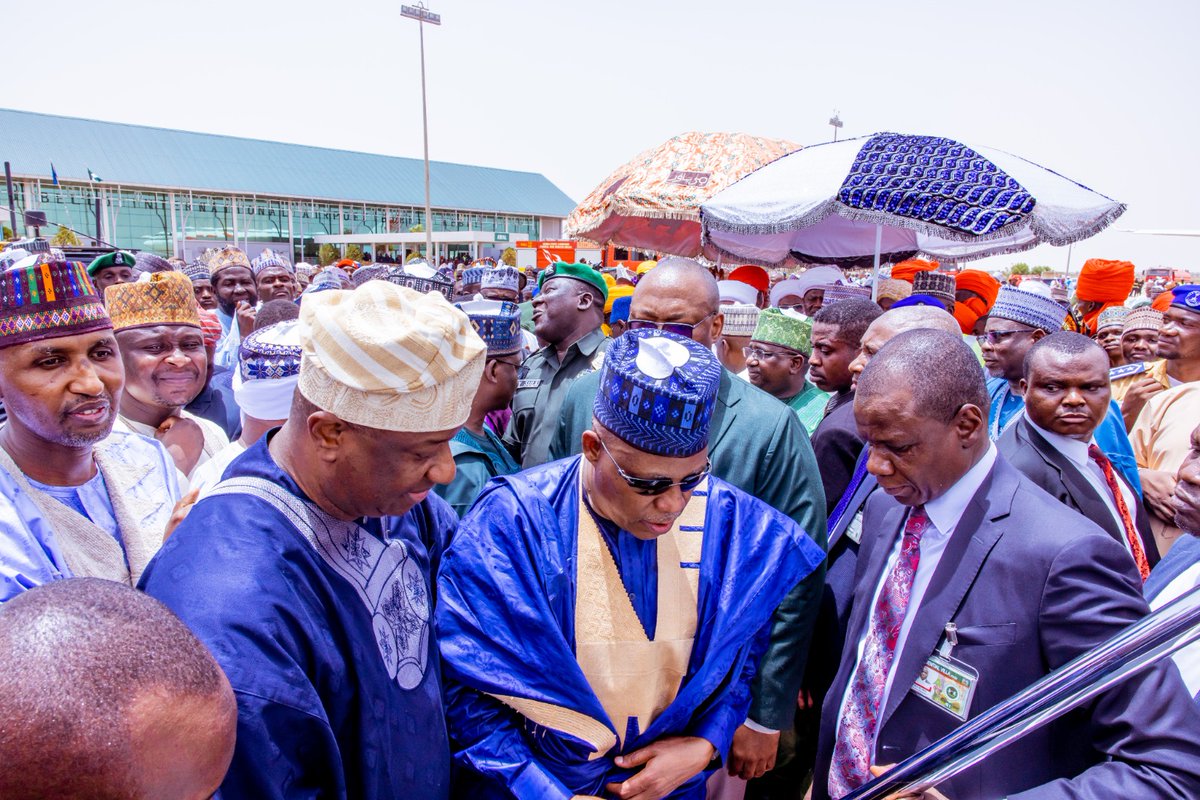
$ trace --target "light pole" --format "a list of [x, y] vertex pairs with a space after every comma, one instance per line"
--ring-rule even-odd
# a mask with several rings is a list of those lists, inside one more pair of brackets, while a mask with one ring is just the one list
[[424, 149], [425, 216], [426, 257], [436, 269], [436, 261], [432, 249], [432, 222], [430, 192], [430, 176], [427, 115], [423, 26], [427, 23], [441, 26], [440, 15], [431, 13], [421, 2], [414, 6], [401, 5], [401, 16], [418, 20], [419, 28], [421, 71], [422, 110]]
[[837, 141], [838, 130], [842, 128], [843, 124], [838, 115], [838, 111], [835, 110], [834, 116], [830, 119], [828, 124], [832, 126], [834, 130], [834, 135], [833, 142]]

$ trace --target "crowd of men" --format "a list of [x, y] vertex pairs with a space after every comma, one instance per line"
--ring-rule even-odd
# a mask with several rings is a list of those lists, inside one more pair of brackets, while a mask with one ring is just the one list
[[[321, 269], [226, 246], [191, 264], [117, 250], [85, 266], [39, 246], [0, 252], [0, 537], [0, 794], [3, 798], [649, 798], [840, 798], [1200, 584], [1200, 284], [1165, 287], [1153, 298], [1133, 298], [1133, 264], [1091, 259], [1066, 298], [1063, 287], [908, 259], [871, 287], [828, 265], [786, 274], [749, 265], [726, 271], [677, 256], [615, 270], [565, 262], [526, 272], [510, 266], [341, 261]], [[1141, 671], [922, 794], [931, 799], [1200, 797], [1200, 644]]]

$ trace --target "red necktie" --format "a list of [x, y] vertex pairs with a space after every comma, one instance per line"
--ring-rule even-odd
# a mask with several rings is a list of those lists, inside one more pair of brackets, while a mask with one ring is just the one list
[[930, 523], [922, 505], [911, 512], [904, 531], [899, 557], [885, 580], [872, 614], [862, 653], [841, 711], [841, 720], [829, 775], [828, 788], [830, 796], [839, 799], [871, 779], [869, 767], [876, 737], [880, 707], [896, 648], [898, 637], [905, 618], [920, 557], [920, 540]]
[[1104, 475], [1108, 488], [1114, 498], [1117, 509], [1120, 516], [1126, 537], [1142, 580], [1146, 581], [1151, 571], [1136, 526], [1121, 492], [1110, 461], [1095, 444], [1090, 444], [1088, 450], [1089, 457], [1099, 465]]

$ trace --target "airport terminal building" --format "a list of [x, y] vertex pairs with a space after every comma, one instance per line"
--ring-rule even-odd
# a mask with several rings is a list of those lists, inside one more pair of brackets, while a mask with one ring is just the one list
[[[253, 255], [268, 246], [297, 260], [315, 261], [320, 243], [360, 244], [374, 253], [423, 249], [424, 216], [424, 169], [422, 160], [0, 109], [0, 161], [12, 162], [15, 210], [20, 224], [25, 210], [43, 210], [49, 225], [41, 234], [51, 236], [61, 224], [77, 231], [82, 244], [91, 244], [97, 233], [104, 243], [190, 259], [205, 249], [233, 242]], [[557, 239], [574, 202], [543, 175], [436, 161], [430, 163], [433, 244], [438, 257], [493, 255], [516, 240]], [[0, 189], [3, 224], [9, 226], [8, 199]]]

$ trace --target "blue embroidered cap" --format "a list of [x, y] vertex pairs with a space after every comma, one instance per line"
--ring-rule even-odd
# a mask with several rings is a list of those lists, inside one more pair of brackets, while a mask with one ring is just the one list
[[298, 376], [302, 352], [295, 320], [289, 320], [254, 331], [242, 339], [239, 349], [239, 373], [242, 381], [269, 380]]
[[601, 370], [600, 386], [593, 406], [594, 416], [602, 425], [631, 446], [648, 453], [679, 458], [691, 456], [707, 447], [710, 423], [721, 376], [720, 364], [710, 350], [690, 339], [654, 329], [637, 329], [626, 333], [614, 341], [607, 352]]
[[1195, 313], [1200, 313], [1200, 285], [1194, 284], [1185, 284], [1175, 287], [1172, 291], [1172, 301], [1170, 305], [1180, 307]]
[[471, 267], [464, 270], [462, 274], [462, 286], [473, 285], [480, 285], [483, 277], [487, 270], [483, 267]]
[[474, 329], [483, 340], [489, 357], [517, 353], [521, 348], [523, 343], [520, 323], [520, 308], [514, 302], [483, 299], [458, 303], [454, 306], [467, 314]]
[[1051, 298], [1004, 284], [999, 290], [996, 301], [989, 312], [989, 316], [1012, 321], [1051, 333], [1062, 330], [1066, 315], [1066, 310]]

